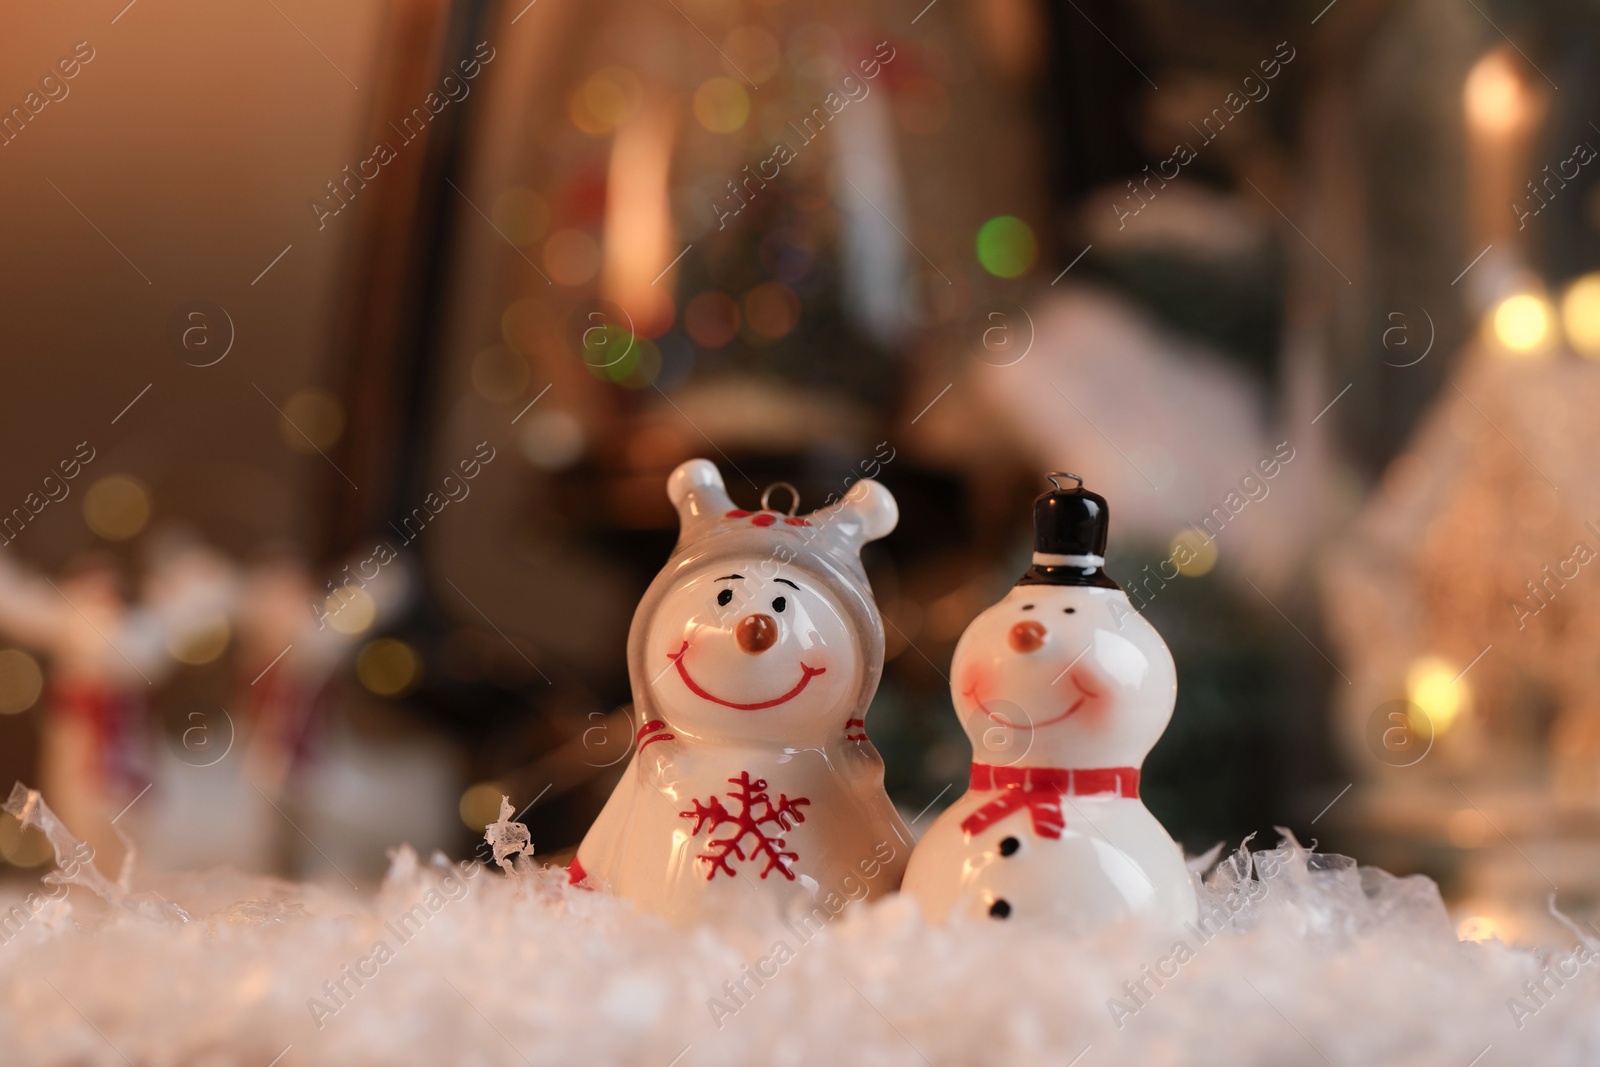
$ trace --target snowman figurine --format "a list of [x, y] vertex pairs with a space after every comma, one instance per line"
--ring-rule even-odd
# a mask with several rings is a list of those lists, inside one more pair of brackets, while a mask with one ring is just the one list
[[861, 480], [834, 506], [799, 517], [797, 495], [787, 514], [769, 508], [770, 487], [758, 512], [735, 508], [713, 463], [693, 459], [674, 470], [666, 487], [682, 523], [676, 549], [641, 601], [631, 627], [627, 652], [639, 728], [632, 760], [569, 867], [572, 882], [622, 895], [680, 925], [760, 909], [800, 912], [808, 928], [826, 922], [852, 902], [898, 889], [912, 839], [883, 788], [883, 762], [864, 732], [864, 715], [880, 677], [884, 648], [883, 628], [858, 554], [863, 543], [889, 534], [899, 515], [889, 490], [870, 480]]
[[[958, 641], [951, 669], [953, 703], [974, 748], [969, 788], [933, 825], [915, 848], [902, 886], [934, 920], [953, 914], [997, 920], [1044, 920], [1075, 933], [1088, 933], [1137, 914], [1161, 926], [1179, 927], [1196, 916], [1196, 898], [1181, 850], [1139, 799], [1140, 765], [1169, 722], [1177, 693], [1174, 662], [1162, 639], [1102, 569], [1108, 528], [1107, 502], [1071, 474], [1051, 474], [1053, 490], [1036, 499], [1034, 564], [1002, 600], [975, 618]], [[1063, 491], [1058, 478], [1078, 483]]]

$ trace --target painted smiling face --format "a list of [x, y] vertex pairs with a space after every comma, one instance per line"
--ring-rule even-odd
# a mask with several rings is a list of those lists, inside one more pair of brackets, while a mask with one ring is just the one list
[[629, 638], [629, 665], [641, 730], [660, 720], [680, 743], [691, 739], [774, 742], [794, 748], [850, 739], [848, 726], [859, 726], [882, 669], [883, 630], [859, 556], [862, 544], [890, 533], [899, 515], [890, 491], [868, 478], [853, 483], [843, 497], [800, 515], [796, 498], [787, 514], [769, 506], [772, 489], [763, 495], [760, 511], [735, 507], [714, 464], [692, 459], [673, 471], [666, 487], [682, 523], [677, 548], [638, 606]]
[[1019, 585], [970, 624], [958, 643], [952, 665], [952, 692], [956, 710], [974, 747], [974, 760], [991, 764], [1070, 767], [1139, 766], [1171, 718], [1176, 693], [1176, 674], [1171, 655], [1155, 630], [1130, 605], [1125, 594], [1115, 588]]
[[854, 714], [851, 698], [861, 686], [862, 657], [836, 597], [802, 570], [757, 559], [721, 559], [684, 576], [661, 601], [648, 631], [646, 659], [656, 673], [652, 688], [659, 713], [675, 733], [687, 737], [757, 739], [813, 743], [843, 728], [845, 719]]

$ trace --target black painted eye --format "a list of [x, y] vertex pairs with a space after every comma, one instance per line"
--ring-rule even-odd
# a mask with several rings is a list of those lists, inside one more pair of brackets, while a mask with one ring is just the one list
[[1021, 610], [1026, 611], [1033, 610], [1035, 605], [1031, 604], [1026, 604], [1021, 606]]
[[781, 596], [776, 598], [772, 602], [773, 610], [778, 613], [782, 613], [786, 607], [786, 598]]
[[717, 602], [719, 606], [726, 606], [731, 602], [734, 592], [730, 589], [724, 589], [717, 595]]
[[1076, 609], [1072, 607], [1064, 608], [1064, 613], [1071, 614], [1076, 612]]
[[1011, 905], [1004, 898], [995, 900], [989, 910], [989, 915], [994, 918], [1001, 919], [1005, 919], [1009, 917], [1011, 913]]

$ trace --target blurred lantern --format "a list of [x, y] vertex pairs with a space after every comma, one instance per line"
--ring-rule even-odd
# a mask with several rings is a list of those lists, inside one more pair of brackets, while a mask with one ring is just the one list
[[331, 447], [341, 438], [344, 427], [344, 415], [341, 403], [328, 392], [315, 388], [307, 388], [296, 392], [283, 404], [279, 424], [280, 436], [291, 449], [308, 455]]
[[717, 133], [731, 133], [741, 128], [748, 119], [750, 111], [749, 97], [743, 84], [725, 76], [717, 76], [707, 80], [698, 87], [694, 95], [693, 108], [696, 118], [705, 129]]
[[121, 541], [132, 538], [144, 528], [150, 516], [151, 506], [147, 490], [140, 482], [129, 476], [117, 474], [108, 476], [95, 482], [84, 495], [83, 512], [86, 523], [94, 533], [108, 540]]
[[1430, 656], [1417, 660], [1408, 670], [1406, 680], [1407, 698], [1427, 715], [1436, 733], [1443, 734], [1468, 703], [1470, 691], [1459, 670], [1449, 663], [1439, 658]]
[[1531, 113], [1531, 103], [1520, 73], [1509, 52], [1502, 47], [1484, 54], [1471, 68], [1464, 86], [1464, 105], [1469, 122], [1478, 129], [1490, 134], [1505, 134], [1517, 128]]
[[1522, 292], [1504, 298], [1491, 311], [1488, 320], [1492, 339], [1505, 350], [1520, 355], [1533, 355], [1543, 352], [1547, 348], [1551, 333], [1552, 313], [1548, 302], [1541, 296], [1528, 292]]
[[1561, 303], [1562, 324], [1567, 342], [1575, 351], [1589, 358], [1600, 358], [1600, 272], [1584, 275], [1572, 282], [1563, 295]]
[[989, 220], [980, 227], [976, 239], [976, 250], [979, 261], [989, 273], [1002, 278], [1018, 277], [1032, 267], [1037, 255], [1037, 241], [1030, 227], [1020, 219], [1013, 216], [999, 216]]
[[375, 694], [387, 697], [402, 696], [412, 691], [420, 679], [421, 663], [417, 653], [405, 642], [392, 638], [379, 638], [364, 645], [356, 657], [356, 674], [362, 685]]
[[33, 706], [42, 692], [43, 678], [38, 662], [26, 652], [15, 649], [0, 650], [0, 714], [17, 714]]

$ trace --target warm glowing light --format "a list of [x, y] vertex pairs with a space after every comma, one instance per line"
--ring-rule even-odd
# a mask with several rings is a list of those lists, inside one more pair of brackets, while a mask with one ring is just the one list
[[27, 653], [16, 649], [0, 650], [0, 714], [17, 714], [33, 706], [41, 694], [43, 683], [42, 671], [37, 661]]
[[1593, 359], [1600, 358], [1600, 271], [1584, 275], [1572, 282], [1563, 295], [1561, 303], [1562, 324], [1567, 342], [1580, 354]]
[[1520, 293], [1507, 297], [1495, 306], [1490, 316], [1491, 330], [1496, 341], [1508, 351], [1520, 354], [1532, 354], [1542, 350], [1550, 337], [1551, 311], [1547, 302], [1541, 297], [1531, 293]]
[[1458, 940], [1480, 942], [1495, 939], [1506, 941], [1507, 931], [1500, 921], [1488, 915], [1478, 914], [1462, 919], [1458, 924], [1456, 929]]
[[178, 661], [188, 665], [198, 666], [215, 661], [227, 649], [231, 636], [231, 628], [226, 617], [217, 615], [179, 633], [175, 633], [168, 638], [167, 645], [169, 653]]
[[498, 821], [500, 800], [504, 794], [501, 786], [493, 782], [481, 782], [468, 787], [461, 796], [459, 803], [460, 817], [467, 828], [480, 833], [490, 824]]
[[328, 594], [324, 602], [326, 624], [337, 632], [348, 635], [360, 634], [370, 628], [376, 618], [376, 605], [371, 596], [362, 589], [348, 584]]
[[629, 71], [616, 67], [606, 67], [597, 71], [568, 98], [568, 115], [573, 124], [583, 132], [596, 135], [606, 133], [620, 125], [634, 113], [644, 94], [638, 79]]
[[558, 471], [568, 468], [581, 457], [586, 447], [586, 437], [582, 423], [570, 413], [559, 409], [533, 411], [522, 422], [519, 444], [523, 455], [533, 465], [544, 470]]
[[1479, 847], [1495, 835], [1493, 829], [1482, 814], [1475, 809], [1469, 807], [1460, 809], [1451, 815], [1447, 822], [1446, 833], [1451, 843], [1461, 848]]
[[530, 376], [529, 368], [524, 357], [504, 346], [496, 345], [483, 350], [474, 358], [471, 368], [471, 378], [474, 388], [483, 398], [496, 403], [507, 403], [520, 397], [526, 389]]
[[392, 638], [379, 638], [364, 645], [356, 657], [356, 671], [359, 681], [370, 691], [381, 696], [392, 697], [401, 696], [413, 690], [420, 679], [421, 659], [408, 643]]
[[83, 512], [86, 523], [94, 533], [108, 540], [121, 541], [134, 537], [144, 528], [150, 516], [151, 506], [148, 492], [140, 482], [126, 475], [110, 475], [94, 483], [84, 496]]
[[[659, 100], [640, 108], [636, 116], [617, 129], [613, 143], [606, 187], [602, 291], [607, 298], [623, 306], [634, 316], [635, 326], [645, 335], [656, 336], [670, 325], [673, 309], [669, 298], [673, 288], [670, 266], [682, 247], [675, 247], [670, 190], [670, 177], [675, 129], [670, 110]], [[659, 321], [660, 331], [650, 327]]]
[[1468, 120], [1474, 127], [1489, 133], [1505, 134], [1525, 121], [1529, 110], [1526, 88], [1517, 66], [1503, 48], [1484, 54], [1471, 68], [1464, 86], [1464, 102]]
[[345, 423], [342, 405], [333, 395], [321, 389], [307, 388], [297, 392], [284, 402], [279, 424], [280, 436], [289, 447], [300, 452], [310, 454], [330, 449], [342, 435]]
[[1037, 253], [1037, 241], [1030, 227], [1020, 219], [1013, 216], [999, 216], [989, 220], [980, 227], [976, 237], [976, 254], [984, 269], [997, 277], [1012, 278], [1024, 274], [1034, 263]]
[[708, 131], [719, 133], [731, 133], [741, 128], [749, 118], [750, 106], [749, 96], [741, 83], [725, 76], [717, 76], [704, 81], [695, 92], [693, 106], [696, 118]]
[[1170, 546], [1170, 557], [1180, 574], [1187, 577], [1200, 577], [1210, 572], [1216, 564], [1219, 555], [1215, 538], [1205, 538], [1192, 530], [1186, 529], [1175, 535]]
[[1415, 662], [1407, 673], [1407, 698], [1427, 715], [1437, 733], [1443, 733], [1469, 702], [1470, 691], [1459, 667], [1436, 657], [1426, 657]]
[[53, 856], [52, 848], [42, 832], [36, 829], [25, 828], [14, 818], [8, 814], [0, 814], [0, 858], [15, 866], [25, 868], [39, 866]]

